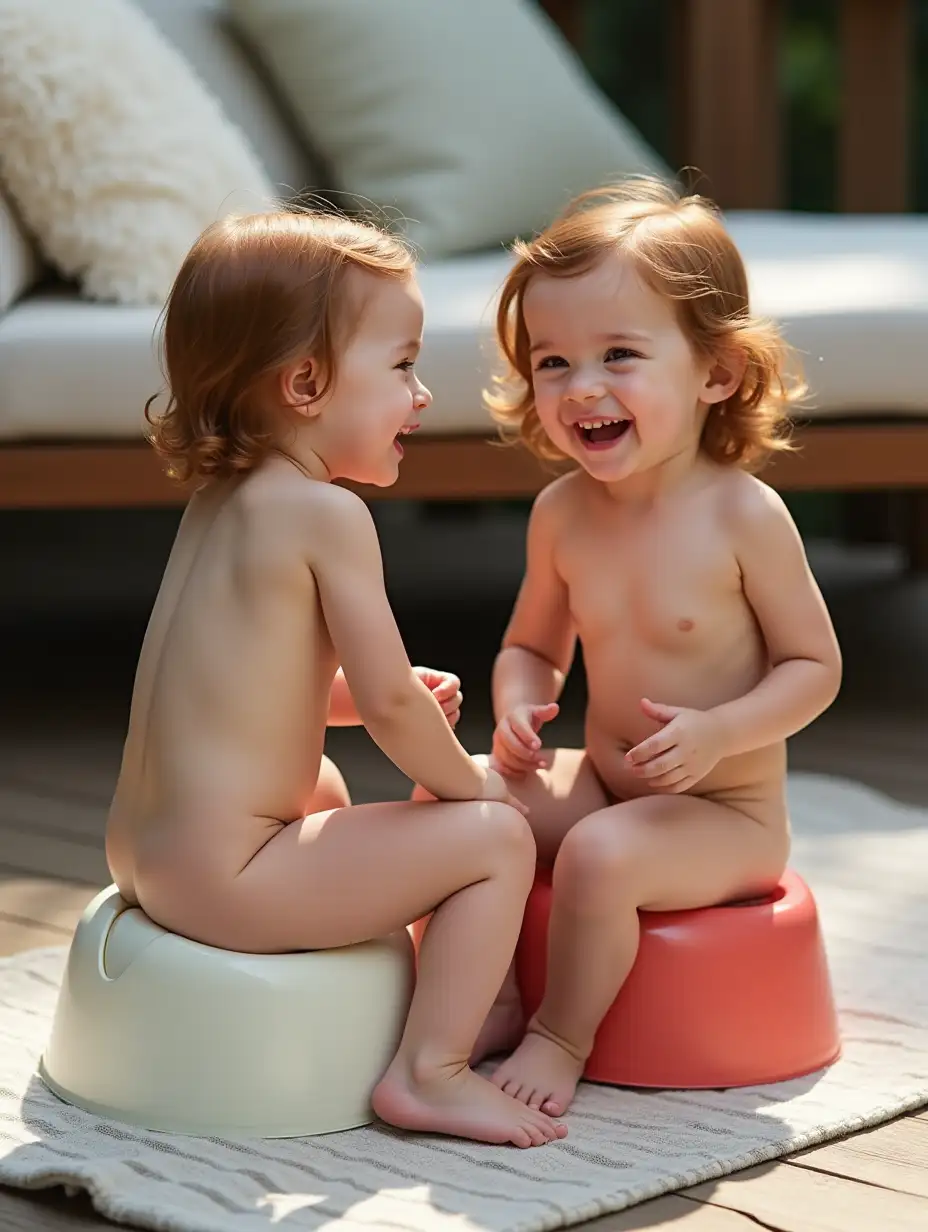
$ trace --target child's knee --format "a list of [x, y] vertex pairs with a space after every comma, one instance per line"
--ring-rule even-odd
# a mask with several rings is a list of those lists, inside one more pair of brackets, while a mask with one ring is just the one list
[[475, 803], [476, 814], [474, 830], [480, 841], [487, 844], [487, 850], [530, 871], [533, 877], [536, 861], [536, 848], [534, 836], [526, 818], [515, 808], [505, 803], [494, 801], [484, 801]]
[[643, 851], [632, 828], [620, 825], [612, 809], [591, 815], [578, 823], [565, 835], [555, 865], [555, 892], [576, 907], [594, 910], [609, 909], [635, 898], [642, 876]]

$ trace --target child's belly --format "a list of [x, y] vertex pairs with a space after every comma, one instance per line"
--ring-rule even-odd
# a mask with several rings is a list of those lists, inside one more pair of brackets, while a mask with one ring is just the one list
[[[706, 710], [751, 692], [767, 671], [757, 644], [742, 638], [726, 653], [692, 657], [659, 653], [640, 645], [632, 649], [627, 644], [617, 657], [614, 641], [609, 654], [592, 654], [584, 647], [589, 699], [586, 721], [586, 747], [604, 785], [618, 800], [667, 793], [667, 789], [654, 788], [626, 762], [626, 753], [662, 727], [645, 715], [641, 706], [642, 697], [659, 704]], [[785, 741], [723, 759], [691, 790], [690, 794], [744, 797], [781, 791], [786, 769]]]
[[[702, 780], [689, 790], [688, 794], [714, 797], [734, 803], [778, 799], [781, 795], [786, 769], [785, 745], [780, 744], [722, 759]], [[650, 786], [647, 780], [630, 768], [625, 756], [635, 742], [598, 727], [587, 718], [586, 745], [589, 756], [604, 787], [617, 800], [625, 800], [651, 795], [672, 794], [670, 789]]]

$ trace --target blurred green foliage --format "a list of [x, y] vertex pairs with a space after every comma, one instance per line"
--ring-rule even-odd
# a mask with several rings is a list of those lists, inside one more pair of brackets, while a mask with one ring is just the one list
[[[835, 205], [835, 156], [840, 87], [836, 38], [838, 0], [785, 0], [780, 84], [787, 147], [786, 204], [791, 209], [829, 212]], [[674, 164], [672, 121], [668, 101], [672, 94], [670, 55], [670, 22], [674, 0], [585, 0], [584, 31], [581, 55], [595, 81], [660, 153]], [[913, 56], [915, 64], [912, 209], [928, 210], [928, 31], [928, 0], [913, 0]]]

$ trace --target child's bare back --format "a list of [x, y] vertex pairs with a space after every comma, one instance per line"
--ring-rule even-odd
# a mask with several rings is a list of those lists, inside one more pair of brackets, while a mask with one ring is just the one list
[[338, 663], [322, 616], [312, 558], [326, 546], [313, 540], [315, 506], [329, 495], [326, 486], [307, 479], [284, 458], [274, 458], [246, 479], [220, 482], [193, 496], [182, 521], [140, 655], [121, 776], [109, 819], [108, 854], [120, 893], [165, 923], [210, 941], [210, 892], [223, 894], [260, 848], [284, 826], [321, 809], [342, 804], [332, 766], [319, 782], [330, 693]]

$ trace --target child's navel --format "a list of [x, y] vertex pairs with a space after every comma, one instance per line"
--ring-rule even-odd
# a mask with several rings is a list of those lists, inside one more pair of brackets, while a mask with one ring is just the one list
[[694, 620], [687, 618], [682, 618], [678, 620], [677, 625], [678, 629], [683, 632], [690, 632], [694, 627]]

